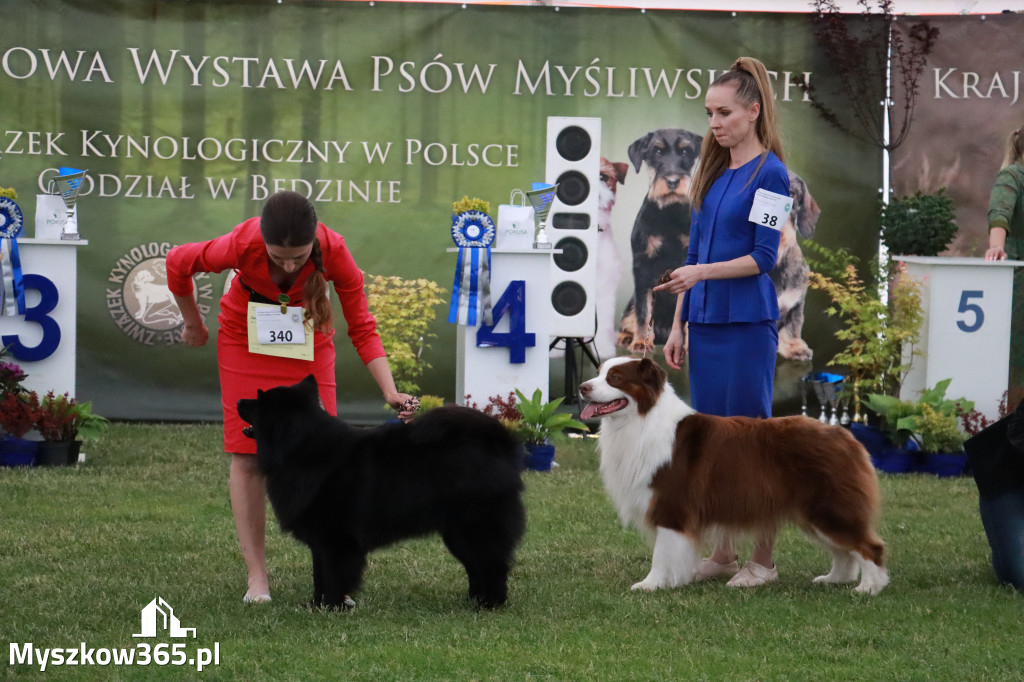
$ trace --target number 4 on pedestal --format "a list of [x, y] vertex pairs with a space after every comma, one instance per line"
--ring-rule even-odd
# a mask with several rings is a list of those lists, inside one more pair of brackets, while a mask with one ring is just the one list
[[[526, 362], [525, 352], [527, 347], [536, 346], [535, 334], [525, 332], [525, 280], [511, 281], [491, 310], [493, 315], [492, 325], [482, 325], [477, 332], [477, 347], [509, 347], [511, 364], [521, 364]], [[508, 312], [508, 332], [495, 332], [494, 328]]]

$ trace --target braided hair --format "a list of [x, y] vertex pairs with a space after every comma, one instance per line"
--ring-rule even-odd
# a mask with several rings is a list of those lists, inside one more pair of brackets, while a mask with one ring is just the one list
[[318, 221], [314, 206], [304, 195], [292, 191], [282, 191], [274, 194], [268, 199], [261, 214], [260, 227], [263, 239], [266, 244], [288, 248], [302, 247], [313, 243], [310, 258], [314, 265], [314, 271], [307, 279], [303, 288], [303, 299], [306, 305], [305, 319], [312, 321], [313, 327], [327, 333], [333, 328], [333, 319], [328, 293], [328, 286], [324, 271], [322, 252], [319, 240], [316, 236]]

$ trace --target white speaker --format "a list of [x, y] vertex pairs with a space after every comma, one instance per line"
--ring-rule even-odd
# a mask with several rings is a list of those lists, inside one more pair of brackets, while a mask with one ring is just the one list
[[553, 319], [550, 330], [552, 336], [590, 338], [596, 333], [596, 308], [595, 303], [597, 255], [598, 203], [600, 164], [601, 119], [588, 117], [548, 117], [547, 123], [545, 182], [559, 184], [546, 224], [548, 236], [554, 247], [563, 251], [552, 258], [551, 299]]

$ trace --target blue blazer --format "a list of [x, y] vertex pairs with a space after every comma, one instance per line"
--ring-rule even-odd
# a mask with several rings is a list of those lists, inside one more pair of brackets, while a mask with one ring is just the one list
[[753, 276], [719, 280], [702, 280], [684, 295], [681, 317], [686, 322], [713, 324], [778, 320], [779, 312], [776, 290], [768, 274], [776, 265], [782, 225], [777, 229], [748, 221], [755, 193], [758, 188], [790, 196], [788, 170], [774, 153], [768, 152], [763, 165], [759, 156], [737, 169], [727, 169], [710, 187], [699, 210], [692, 213], [686, 265], [722, 262], [746, 255], [752, 256], [758, 265], [759, 274]]

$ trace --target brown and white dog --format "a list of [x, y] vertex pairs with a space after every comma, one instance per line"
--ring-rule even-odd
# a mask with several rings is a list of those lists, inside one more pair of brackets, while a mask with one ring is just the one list
[[581, 418], [601, 417], [599, 448], [602, 479], [623, 523], [645, 531], [653, 541], [652, 567], [647, 577], [632, 588], [649, 591], [692, 583], [699, 564], [699, 548], [704, 537], [773, 534], [783, 522], [793, 522], [832, 554], [831, 571], [813, 582], [842, 583], [861, 580], [855, 591], [877, 595], [889, 582], [884, 562], [884, 544], [874, 530], [880, 511], [879, 484], [866, 451], [847, 430], [801, 416], [764, 419], [718, 417], [697, 413], [675, 394], [663, 369], [652, 361], [620, 357], [603, 362], [598, 376], [581, 385], [580, 395], [587, 403]]

